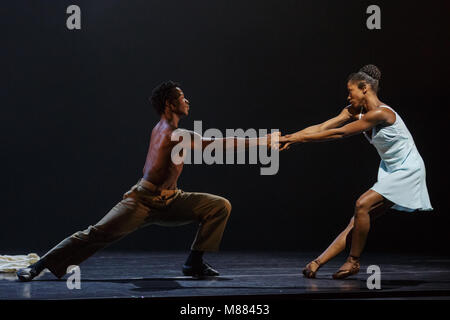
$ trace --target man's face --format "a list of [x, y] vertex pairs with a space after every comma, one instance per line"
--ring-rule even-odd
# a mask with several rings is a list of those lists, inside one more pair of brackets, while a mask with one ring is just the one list
[[172, 105], [172, 111], [177, 114], [187, 116], [189, 111], [189, 100], [186, 99], [183, 92], [180, 88], [176, 87], [177, 92], [178, 90], [179, 96]]
[[348, 90], [348, 101], [351, 105], [355, 107], [359, 107], [363, 106], [365, 99], [364, 89], [359, 89], [357, 85], [358, 84], [356, 84], [352, 82], [348, 82], [347, 86]]

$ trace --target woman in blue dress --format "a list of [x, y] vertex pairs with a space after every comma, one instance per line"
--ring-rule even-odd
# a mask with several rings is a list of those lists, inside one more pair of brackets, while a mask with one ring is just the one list
[[428, 194], [426, 183], [426, 172], [424, 163], [416, 147], [412, 136], [399, 115], [390, 107], [380, 101], [377, 95], [381, 73], [375, 65], [366, 65], [357, 72], [350, 75], [347, 84], [349, 105], [337, 116], [321, 124], [315, 125], [295, 133], [280, 137], [281, 150], [288, 149], [290, 145], [298, 143], [326, 141], [340, 139], [357, 134], [363, 133], [369, 141], [376, 149], [381, 157], [381, 161], [378, 173], [378, 181], [356, 201], [354, 215], [347, 226], [322, 254], [308, 264], [303, 271], [305, 277], [314, 278], [319, 268], [345, 249], [347, 242], [351, 244], [350, 254], [346, 261], [337, 272], [333, 274], [333, 279], [342, 279], [355, 274], [359, 272], [360, 265], [359, 261], [369, 232], [371, 220], [385, 213], [388, 208], [410, 212], [420, 210], [427, 211], [432, 209]]

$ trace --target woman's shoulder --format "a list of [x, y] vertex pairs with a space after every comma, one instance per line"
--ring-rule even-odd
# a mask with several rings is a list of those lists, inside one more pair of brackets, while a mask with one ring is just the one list
[[385, 120], [387, 125], [392, 125], [396, 122], [397, 118], [397, 114], [392, 107], [389, 106], [385, 104], [384, 104], [382, 105], [381, 105], [376, 109], [382, 116]]

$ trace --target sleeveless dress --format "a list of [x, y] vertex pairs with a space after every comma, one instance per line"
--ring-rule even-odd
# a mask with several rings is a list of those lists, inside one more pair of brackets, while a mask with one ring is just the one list
[[[426, 171], [424, 163], [417, 149], [412, 136], [400, 116], [390, 107], [384, 105], [380, 106], [391, 110], [395, 113], [396, 119], [394, 124], [386, 126], [377, 126], [372, 129], [372, 138], [365, 131], [364, 134], [368, 140], [376, 149], [381, 158], [378, 174], [378, 181], [370, 188], [395, 204], [391, 208], [402, 211], [411, 212], [419, 210], [424, 211], [428, 211], [433, 210], [430, 201], [426, 184]], [[359, 118], [363, 117], [361, 112]]]

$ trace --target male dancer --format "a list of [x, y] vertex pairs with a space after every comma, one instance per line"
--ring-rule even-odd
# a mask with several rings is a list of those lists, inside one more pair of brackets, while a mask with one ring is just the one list
[[[231, 210], [231, 203], [223, 197], [205, 193], [185, 192], [177, 188], [177, 181], [184, 163], [176, 164], [172, 160], [172, 150], [180, 141], [172, 141], [172, 134], [177, 130], [180, 119], [188, 115], [189, 102], [177, 83], [169, 81], [160, 85], [153, 90], [151, 101], [160, 116], [160, 121], [153, 129], [145, 165], [143, 171], [143, 178], [126, 193], [118, 204], [96, 224], [83, 231], [79, 231], [65, 239], [48, 252], [36, 263], [17, 272], [18, 278], [22, 281], [30, 281], [47, 267], [58, 279], [65, 275], [69, 266], [78, 265], [100, 249], [144, 226], [152, 224], [175, 226], [199, 221], [199, 227], [188, 257], [182, 268], [183, 274], [189, 276], [216, 276], [220, 273], [202, 260], [204, 251], [217, 251]], [[260, 138], [238, 138], [234, 137], [219, 139], [204, 138], [195, 132], [183, 130], [181, 136], [189, 136], [191, 141], [181, 141], [184, 147], [194, 149], [202, 149], [214, 141], [221, 140], [224, 149], [229, 148], [235, 149], [242, 142], [246, 148], [252, 146], [268, 146], [274, 136], [279, 136], [279, 132]]]

